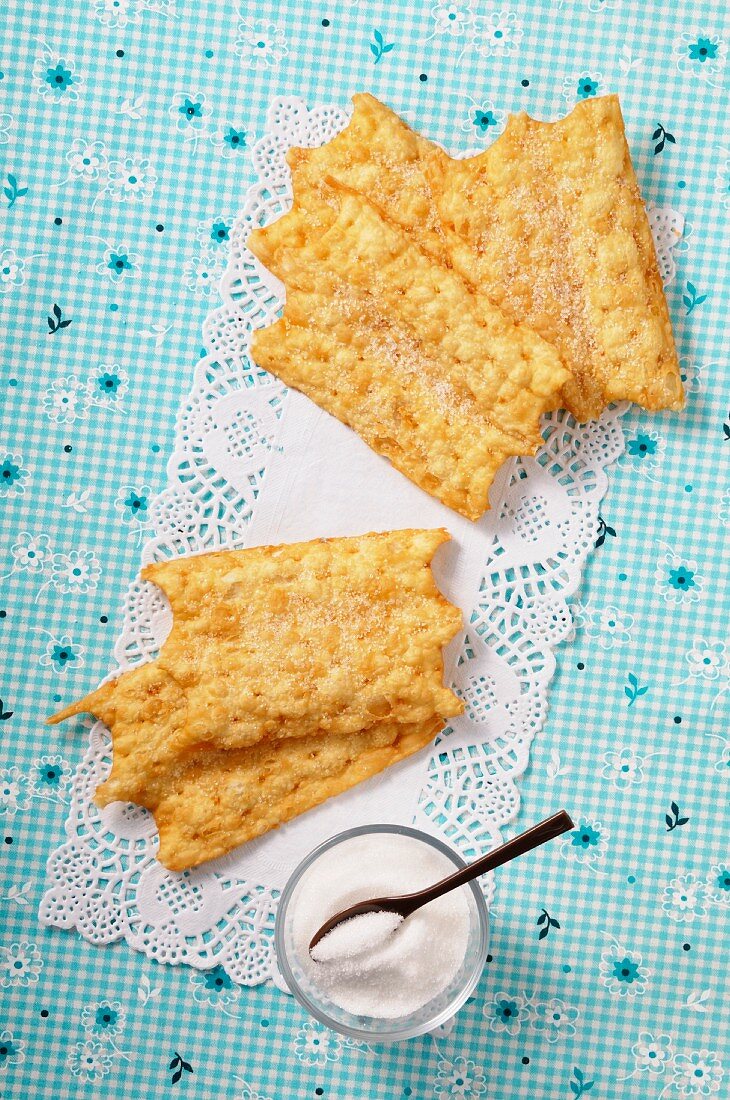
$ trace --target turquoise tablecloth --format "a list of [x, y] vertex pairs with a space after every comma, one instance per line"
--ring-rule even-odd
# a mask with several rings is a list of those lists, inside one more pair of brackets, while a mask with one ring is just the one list
[[[722, 0], [639, 4], [625, 0], [579, 0], [501, 5], [320, 0], [246, 4], [160, 0], [71, 0], [65, 5], [10, 2], [0, 48], [0, 304], [3, 320], [0, 457], [1, 682], [0, 1092], [8, 1097], [331, 1097], [642, 1097], [729, 1094], [722, 1006], [727, 971], [728, 861], [728, 568], [730, 388], [722, 326], [728, 309], [726, 215], [730, 200], [727, 95], [722, 91], [730, 26]], [[579, 596], [583, 609], [576, 640], [560, 649], [548, 723], [535, 746], [516, 829], [565, 804], [581, 823], [577, 834], [501, 873], [487, 973], [451, 1034], [372, 1053], [322, 1031], [278, 989], [231, 989], [188, 970], [158, 966], [122, 944], [95, 949], [73, 933], [40, 929], [36, 915], [47, 856], [62, 838], [67, 782], [84, 749], [80, 736], [41, 724], [57, 702], [81, 695], [108, 670], [124, 590], [137, 569], [145, 506], [163, 485], [176, 413], [188, 388], [232, 221], [252, 174], [247, 153], [274, 95], [299, 93], [311, 104], [344, 102], [359, 89], [371, 89], [435, 139], [466, 148], [488, 142], [511, 110], [558, 118], [580, 97], [618, 90], [645, 197], [685, 214], [688, 223], [668, 295], [690, 400], [684, 416], [627, 414], [627, 452], [612, 472], [601, 537]]]

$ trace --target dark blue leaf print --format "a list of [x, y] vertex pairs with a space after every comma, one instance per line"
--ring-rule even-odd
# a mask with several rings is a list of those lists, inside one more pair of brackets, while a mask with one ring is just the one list
[[5, 711], [3, 701], [4, 700], [0, 699], [0, 721], [5, 721], [9, 720], [12, 716], [14, 712], [11, 710]]
[[672, 801], [670, 806], [671, 810], [671, 814], [665, 814], [665, 821], [667, 825], [667, 831], [670, 832], [679, 827], [685, 824], [690, 820], [688, 816], [681, 817], [679, 808], [676, 802]]

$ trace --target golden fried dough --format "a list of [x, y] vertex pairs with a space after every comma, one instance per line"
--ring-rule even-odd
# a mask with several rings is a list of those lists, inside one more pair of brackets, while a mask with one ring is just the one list
[[[649, 409], [682, 408], [683, 396], [676, 354], [651, 233], [628, 150], [618, 97], [609, 96], [581, 101], [567, 117], [551, 125], [533, 120], [524, 113], [510, 118], [504, 133], [480, 156], [457, 161], [413, 131], [396, 114], [369, 95], [357, 95], [352, 120], [342, 133], [322, 147], [289, 152], [296, 197], [315, 218], [323, 177], [329, 175], [368, 196], [423, 249], [485, 293], [515, 320], [528, 324], [553, 346], [572, 376], [564, 385], [562, 403], [582, 421], [598, 415], [608, 403], [627, 398]], [[257, 231], [254, 244], [259, 247], [265, 232]]]
[[[442, 648], [461, 626], [461, 613], [439, 593], [428, 564], [448, 535], [443, 529], [399, 531], [200, 555], [147, 566], [142, 575], [160, 585], [172, 604], [173, 628], [155, 661], [127, 672], [49, 719], [53, 723], [90, 710], [110, 728], [113, 740], [112, 774], [96, 793], [100, 806], [119, 799], [148, 803], [166, 789], [169, 774], [188, 767], [201, 783], [210, 759], [228, 761], [218, 769], [232, 775], [244, 749], [279, 754], [277, 769], [285, 775], [288, 760], [300, 760], [299, 739], [326, 760], [330, 738], [341, 747], [338, 760], [345, 760], [348, 740], [380, 725], [403, 728], [391, 740], [405, 736], [405, 727], [432, 729], [464, 706], [443, 683]], [[347, 776], [358, 775], [354, 752], [347, 759]], [[276, 818], [277, 806], [268, 805], [266, 820]], [[346, 777], [343, 788], [359, 780]]]
[[252, 233], [250, 247], [261, 252], [273, 272], [287, 284], [287, 301], [281, 321], [254, 333], [250, 350], [257, 363], [297, 388], [349, 426], [419, 486], [471, 519], [477, 519], [488, 506], [488, 490], [498, 469], [508, 456], [534, 453], [540, 444], [539, 414], [557, 405], [557, 395], [568, 376], [552, 348], [529, 328], [514, 323], [483, 295], [470, 289], [458, 275], [436, 263], [362, 194], [332, 180], [320, 187], [321, 201], [315, 220], [298, 205], [269, 228]]
[[363, 731], [344, 735], [318, 734], [275, 742], [264, 741], [248, 749], [206, 754], [198, 760], [171, 768], [158, 783], [143, 793], [139, 801], [153, 811], [160, 835], [159, 860], [171, 870], [182, 870], [221, 855], [238, 845], [259, 836], [370, 777], [427, 745], [441, 728], [443, 721], [438, 715], [418, 724], [404, 724], [392, 721], [380, 722]]

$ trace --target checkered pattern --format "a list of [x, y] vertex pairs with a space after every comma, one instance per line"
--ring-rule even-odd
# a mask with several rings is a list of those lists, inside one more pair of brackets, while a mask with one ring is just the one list
[[[671, 1035], [675, 1052], [711, 1050], [727, 1064], [717, 1095], [730, 1095], [727, 1036], [723, 1031], [728, 913], [713, 905], [691, 923], [674, 923], [662, 909], [663, 889], [678, 874], [706, 875], [727, 859], [727, 784], [730, 768], [716, 770], [727, 734], [727, 694], [713, 707], [718, 682], [687, 677], [686, 655], [697, 637], [728, 642], [730, 555], [720, 509], [730, 479], [723, 430], [730, 411], [723, 329], [727, 312], [727, 214], [715, 181], [726, 160], [727, 95], [703, 81], [702, 63], [680, 73], [675, 44], [684, 32], [730, 42], [727, 6], [720, 0], [677, 0], [670, 6], [618, 0], [513, 1], [510, 5], [525, 33], [509, 52], [482, 57], [461, 37], [437, 34], [428, 2], [260, 1], [240, 7], [218, 0], [171, 6], [118, 0], [140, 19], [116, 28], [100, 24], [95, 1], [69, 0], [61, 20], [52, 0], [11, 1], [0, 65], [0, 113], [12, 116], [0, 168], [29, 191], [0, 209], [0, 243], [26, 259], [24, 284], [1, 296], [0, 453], [20, 454], [30, 475], [23, 496], [1, 496], [0, 570], [7, 574], [20, 531], [48, 535], [53, 553], [92, 550], [103, 569], [95, 591], [75, 595], [44, 586], [49, 574], [16, 573], [0, 581], [3, 712], [0, 766], [15, 765], [25, 778], [43, 753], [79, 761], [82, 743], [41, 723], [50, 710], [94, 685], [109, 665], [123, 594], [139, 563], [135, 527], [122, 523], [121, 489], [162, 489], [178, 411], [189, 387], [203, 317], [214, 301], [185, 288], [187, 260], [216, 249], [199, 241], [215, 220], [229, 223], [253, 174], [245, 152], [224, 159], [210, 135], [229, 126], [260, 135], [268, 103], [279, 94], [300, 94], [311, 104], [342, 103], [359, 88], [378, 94], [425, 132], [457, 151], [484, 143], [468, 120], [477, 105], [553, 118], [567, 111], [562, 82], [588, 72], [604, 91], [620, 92], [637, 172], [646, 197], [684, 212], [689, 231], [668, 296], [681, 355], [702, 366], [701, 385], [682, 417], [627, 414], [626, 436], [655, 430], [666, 446], [648, 480], [630, 454], [614, 469], [602, 512], [611, 534], [591, 560], [579, 598], [591, 610], [615, 605], [623, 622], [633, 616], [629, 641], [605, 650], [582, 629], [559, 653], [547, 726], [534, 747], [515, 830], [564, 805], [579, 819], [600, 823], [607, 850], [589, 864], [579, 862], [572, 845], [553, 844], [501, 872], [488, 966], [478, 990], [448, 1036], [413, 1041], [375, 1054], [321, 1034], [319, 1066], [298, 1055], [304, 1012], [273, 988], [246, 989], [230, 1004], [200, 1002], [189, 972], [156, 965], [122, 947], [97, 949], [70, 933], [40, 929], [35, 918], [47, 856], [61, 838], [66, 807], [35, 794], [16, 815], [1, 817], [0, 948], [23, 940], [36, 944], [44, 963], [37, 982], [3, 988], [1, 1026], [24, 1044], [24, 1061], [0, 1066], [3, 1097], [163, 1097], [175, 1090], [199, 1097], [427, 1098], [436, 1095], [543, 1098], [575, 1095], [576, 1066], [596, 1097], [656, 1097], [672, 1077], [635, 1069], [632, 1049], [641, 1031]], [[66, 154], [76, 138], [104, 142], [109, 159], [148, 158], [158, 180], [145, 203], [118, 203], [94, 181], [69, 180]], [[86, 382], [102, 364], [126, 370], [130, 383], [117, 408], [89, 407], [84, 418], [64, 425], [48, 419], [42, 401], [52, 383], [74, 373]], [[86, 1041], [81, 1009], [104, 999], [121, 1002], [127, 1017], [110, 1070], [88, 1084], [72, 1072], [77, 1044]], [[526, 1013], [516, 1035], [491, 1029], [497, 993], [544, 1003], [555, 997], [579, 1010], [573, 1033], [550, 1045]], [[33, 62], [42, 52], [41, 39], [83, 79], [76, 103], [42, 98], [34, 88]], [[704, 583], [698, 601], [666, 604], [654, 578], [667, 547], [695, 563]], [[642, 996], [618, 998], [601, 983], [600, 961], [612, 938], [650, 973]], [[644, 756], [643, 781], [620, 791], [603, 774], [605, 754], [623, 747]], [[202, 102], [204, 134], [189, 142], [168, 110], [181, 91]], [[65, 635], [82, 648], [83, 664], [59, 672], [39, 662], [53, 638]], [[138, 272], [115, 283], [96, 269], [111, 246], [137, 256]], [[283, 36], [287, 53], [255, 69], [240, 52], [272, 38], [271, 22]], [[168, 1066], [177, 1051], [194, 1069], [173, 1086]], [[677, 139], [655, 156], [652, 133], [659, 122]], [[46, 319], [56, 302], [71, 325], [51, 335]], [[369, 46], [376, 28], [393, 47], [376, 62]], [[670, 832], [664, 823], [672, 801], [689, 821]], [[686, 282], [708, 298], [686, 313]], [[687, 997], [710, 988], [704, 1013], [687, 1006]], [[541, 909], [561, 924], [538, 940]], [[628, 706], [629, 674], [648, 690]], [[66, 505], [88, 488], [84, 513]], [[507, 12], [473, 0], [473, 13]]]

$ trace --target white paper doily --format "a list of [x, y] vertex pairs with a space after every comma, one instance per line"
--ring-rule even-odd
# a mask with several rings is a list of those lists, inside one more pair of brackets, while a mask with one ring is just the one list
[[[553, 646], [572, 635], [572, 619], [566, 602], [580, 582], [581, 568], [597, 537], [599, 504], [607, 485], [605, 469], [623, 451], [619, 407], [584, 426], [562, 411], [544, 418], [544, 445], [534, 459], [513, 459], [502, 468], [493, 488], [492, 509], [478, 527], [485, 554], [474, 574], [467, 633], [451, 645], [452, 686], [466, 703], [465, 713], [443, 732], [434, 750], [399, 771], [340, 797], [372, 820], [397, 820], [404, 783], [413, 786], [413, 819], [419, 827], [442, 834], [469, 859], [500, 842], [499, 832], [519, 808], [516, 782], [527, 766], [531, 741], [546, 719], [548, 686], [555, 667]], [[308, 109], [300, 99], [278, 99], [268, 111], [266, 134], [251, 151], [258, 179], [248, 192], [232, 236], [231, 260], [222, 284], [224, 303], [207, 318], [204, 331], [208, 355], [196, 367], [193, 386], [178, 419], [175, 450], [168, 465], [168, 485], [152, 506], [154, 536], [144, 547], [141, 563], [246, 544], [258, 496], [267, 493], [266, 468], [281, 463], [282, 414], [288, 402], [301, 399], [250, 362], [247, 352], [250, 330], [273, 321], [282, 304], [283, 288], [245, 249], [251, 227], [274, 220], [292, 201], [285, 152], [291, 145], [314, 146], [329, 140], [347, 124], [348, 112], [338, 108]], [[117, 803], [100, 812], [91, 797], [112, 766], [110, 736], [99, 721], [91, 729], [89, 747], [74, 779], [65, 842], [48, 859], [49, 886], [38, 913], [43, 924], [75, 929], [97, 945], [121, 939], [158, 961], [204, 968], [222, 964], [233, 980], [250, 986], [278, 976], [271, 946], [277, 889], [286, 866], [258, 861], [245, 850], [185, 874], [170, 873], [155, 860], [157, 841], [153, 817], [140, 807]], [[135, 581], [127, 596], [123, 631], [114, 651], [120, 670], [151, 660], [166, 637], [172, 621], [168, 604], [157, 587]], [[671, 250], [682, 234], [682, 217], [665, 208], [649, 209], [664, 279], [674, 274]], [[292, 861], [312, 830], [304, 815], [279, 834], [292, 839]], [[264, 869], [243, 875], [241, 867]]]

